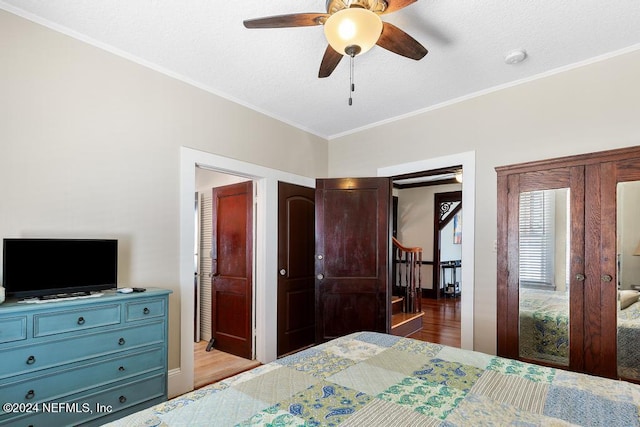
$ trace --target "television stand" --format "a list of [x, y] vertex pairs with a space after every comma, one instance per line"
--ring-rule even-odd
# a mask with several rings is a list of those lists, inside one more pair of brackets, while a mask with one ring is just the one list
[[[41, 304], [20, 304], [12, 298], [0, 305], [0, 403], [12, 402], [21, 408], [32, 408], [21, 412], [0, 411], [0, 425], [75, 426], [96, 427], [167, 400], [167, 336], [168, 296], [171, 291], [149, 288], [146, 292], [124, 295], [106, 292], [101, 298], [75, 297], [49, 300]], [[52, 407], [57, 403], [64, 404], [67, 411], [42, 411], [44, 403]]]

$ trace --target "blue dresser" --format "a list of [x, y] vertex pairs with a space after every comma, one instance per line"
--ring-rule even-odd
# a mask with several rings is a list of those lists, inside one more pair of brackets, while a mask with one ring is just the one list
[[119, 294], [109, 290], [99, 297], [38, 303], [25, 303], [9, 300], [0, 305], [0, 405], [0, 425], [35, 426], [99, 425], [161, 402], [167, 400], [167, 335], [168, 297], [170, 290], [148, 289], [141, 293]]

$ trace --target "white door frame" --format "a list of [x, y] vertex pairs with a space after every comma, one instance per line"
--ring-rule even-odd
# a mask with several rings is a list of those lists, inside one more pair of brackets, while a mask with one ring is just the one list
[[216, 171], [251, 178], [256, 184], [256, 226], [254, 246], [255, 252], [255, 274], [254, 281], [255, 297], [255, 323], [254, 334], [256, 359], [264, 364], [277, 359], [277, 242], [278, 181], [282, 181], [314, 188], [316, 179], [301, 176], [181, 146], [180, 153], [180, 246], [179, 250], [180, 262], [180, 368], [172, 370], [169, 374], [169, 397], [177, 396], [193, 389], [193, 345], [194, 327], [193, 256], [195, 217], [193, 211], [193, 198], [196, 191], [195, 176], [197, 166]]
[[462, 153], [386, 167], [378, 168], [378, 176], [388, 177], [461, 165], [463, 169], [462, 196], [462, 221], [463, 227], [462, 250], [462, 277], [463, 291], [461, 295], [461, 348], [473, 350], [474, 342], [474, 264], [475, 256], [474, 252], [475, 242], [475, 151]]

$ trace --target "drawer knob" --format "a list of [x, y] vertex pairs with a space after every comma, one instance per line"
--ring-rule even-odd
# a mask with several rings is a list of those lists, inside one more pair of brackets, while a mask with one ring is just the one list
[[125, 367], [124, 366], [121, 366], [117, 369], [121, 372], [124, 372], [125, 371]]
[[148, 313], [149, 315], [150, 311], [146, 306], [143, 310], [143, 314], [147, 315]]
[[34, 390], [29, 390], [25, 396], [25, 399], [29, 400], [34, 398], [35, 397], [35, 393]]
[[77, 321], [78, 326], [79, 325], [83, 325], [85, 322], [85, 321], [84, 317], [79, 317]]
[[125, 340], [124, 338], [119, 338], [118, 343], [120, 345], [124, 345], [126, 341]]
[[127, 399], [126, 398], [125, 396], [120, 396], [119, 398], [119, 402], [121, 403], [125, 403]]
[[31, 365], [35, 363], [36, 361], [35, 357], [32, 355], [28, 357], [26, 361], [26, 364]]

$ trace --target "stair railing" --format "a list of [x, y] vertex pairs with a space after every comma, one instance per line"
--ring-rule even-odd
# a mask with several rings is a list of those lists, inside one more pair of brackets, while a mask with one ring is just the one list
[[393, 261], [396, 265], [397, 273], [397, 284], [405, 291], [404, 300], [404, 313], [417, 313], [421, 311], [421, 277], [422, 247], [404, 247], [394, 236], [392, 240], [394, 248]]

